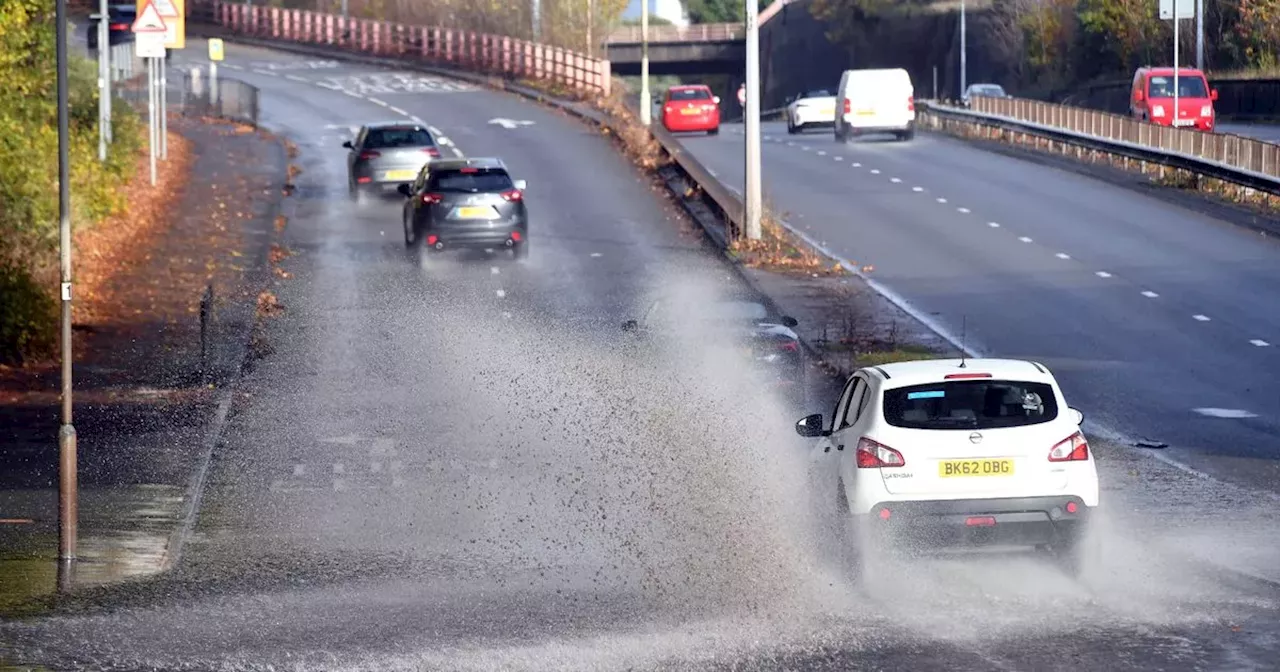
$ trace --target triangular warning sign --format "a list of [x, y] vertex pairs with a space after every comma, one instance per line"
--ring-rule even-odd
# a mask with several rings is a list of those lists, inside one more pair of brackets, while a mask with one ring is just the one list
[[170, 17], [175, 18], [179, 17], [179, 13], [173, 1], [174, 0], [152, 0], [152, 3], [156, 5], [157, 10], [162, 17]]
[[147, 2], [144, 6], [138, 17], [132, 26], [132, 32], [137, 33], [145, 33], [166, 32], [166, 27], [165, 22], [152, 2]]

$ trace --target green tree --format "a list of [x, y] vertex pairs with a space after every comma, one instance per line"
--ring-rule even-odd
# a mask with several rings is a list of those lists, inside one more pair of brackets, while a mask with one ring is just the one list
[[1237, 16], [1236, 32], [1243, 51], [1242, 55], [1249, 66], [1268, 69], [1276, 67], [1277, 63], [1276, 49], [1280, 49], [1280, 0], [1240, 0], [1236, 8]]
[[[744, 0], [687, 0], [686, 9], [690, 22], [695, 24], [712, 23], [730, 23], [741, 22], [745, 20], [745, 7]], [[758, 0], [758, 10], [763, 10], [771, 4], [772, 0]]]
[[1099, 64], [1104, 69], [1126, 71], [1135, 65], [1138, 60], [1150, 61], [1158, 55], [1165, 30], [1158, 16], [1158, 4], [1150, 0], [1081, 0], [1078, 14], [1080, 26], [1085, 33], [1101, 38], [1110, 62]]

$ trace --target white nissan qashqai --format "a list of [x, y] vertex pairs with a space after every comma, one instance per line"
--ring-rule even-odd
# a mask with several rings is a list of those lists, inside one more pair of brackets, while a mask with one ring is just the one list
[[835, 487], [835, 503], [854, 538], [845, 540], [861, 573], [873, 572], [886, 553], [942, 547], [999, 546], [1033, 547], [1051, 552], [1075, 575], [1096, 549], [1087, 525], [1099, 502], [1099, 484], [1094, 459], [1081, 429], [1082, 413], [1068, 406], [1053, 375], [1041, 363], [998, 359], [951, 359], [904, 362], [864, 368], [851, 375], [835, 408], [830, 428], [825, 429], [821, 413], [797, 421], [796, 430], [803, 437], [821, 437], [815, 449], [820, 483]]

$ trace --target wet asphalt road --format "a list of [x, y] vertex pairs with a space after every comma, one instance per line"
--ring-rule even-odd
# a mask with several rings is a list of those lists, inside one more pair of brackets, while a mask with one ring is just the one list
[[[984, 670], [1267, 669], [1280, 655], [1280, 591], [1142, 550], [1130, 529], [1142, 516], [1118, 516], [1107, 530], [1109, 560], [1080, 583], [1069, 580], [1038, 558], [930, 559], [904, 563], [900, 582], [862, 587], [851, 585], [805, 487], [806, 452], [790, 432], [791, 410], [756, 394], [711, 333], [672, 338], [661, 358], [620, 344], [616, 326], [660, 296], [669, 301], [735, 292], [725, 268], [666, 217], [658, 199], [603, 139], [576, 123], [512, 97], [386, 77], [360, 67], [329, 67], [269, 52], [231, 47], [227, 62], [251, 67], [234, 74], [262, 87], [263, 122], [292, 136], [300, 148], [297, 206], [286, 229], [292, 277], [276, 290], [287, 314], [273, 321], [266, 337], [273, 351], [244, 381], [226, 438], [215, 454], [198, 526], [175, 575], [82, 597], [59, 616], [0, 625], [12, 659], [64, 669], [791, 669]], [[357, 208], [346, 201], [342, 126], [398, 115], [393, 106], [437, 126], [468, 155], [501, 155], [529, 186], [533, 252], [527, 264], [476, 255], [420, 266], [403, 251], [396, 202]], [[485, 123], [499, 117], [535, 123], [508, 131]]]
[[[762, 125], [765, 194], [791, 221], [846, 258], [874, 268], [873, 276], [972, 347], [1003, 356], [1038, 359], [1050, 366], [1096, 430], [1101, 425], [1122, 437], [1166, 442], [1172, 456], [1202, 471], [1258, 487], [1273, 488], [1280, 476], [1280, 338], [1280, 312], [1272, 310], [1280, 284], [1280, 242], [1224, 220], [1223, 210], [1171, 202], [1123, 177], [1115, 183], [1063, 169], [1060, 163], [1039, 163], [1007, 157], [942, 135], [920, 134], [910, 144], [870, 138], [841, 147], [826, 130], [790, 136], [781, 122]], [[682, 139], [689, 151], [730, 185], [742, 185], [742, 127], [735, 124], [716, 137], [692, 136]]]

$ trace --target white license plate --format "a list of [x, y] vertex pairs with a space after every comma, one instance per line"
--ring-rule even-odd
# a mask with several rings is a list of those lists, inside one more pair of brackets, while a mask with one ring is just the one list
[[1174, 122], [1174, 126], [1192, 126], [1196, 123], [1194, 119], [1179, 119]]

